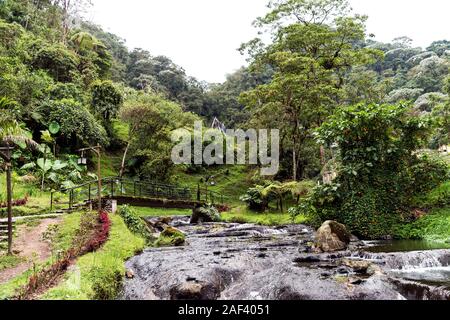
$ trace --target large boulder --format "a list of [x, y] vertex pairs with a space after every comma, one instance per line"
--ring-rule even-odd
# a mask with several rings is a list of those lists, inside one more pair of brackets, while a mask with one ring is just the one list
[[316, 234], [316, 248], [324, 252], [332, 252], [346, 250], [351, 240], [351, 234], [349, 233], [344, 225], [334, 221], [326, 221], [318, 230]]
[[220, 221], [220, 214], [217, 209], [213, 206], [203, 205], [198, 205], [193, 209], [193, 213], [191, 217], [190, 223], [192, 224], [203, 223], [216, 222]]

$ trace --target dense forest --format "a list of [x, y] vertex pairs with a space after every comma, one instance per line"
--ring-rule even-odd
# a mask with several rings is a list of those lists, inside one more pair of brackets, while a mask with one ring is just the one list
[[[354, 235], [364, 239], [377, 239], [389, 237], [422, 239], [431, 226], [436, 227], [439, 240], [448, 240], [449, 171], [448, 154], [442, 152], [450, 143], [450, 40], [433, 41], [428, 48], [413, 47], [411, 38], [402, 36], [389, 43], [376, 42], [366, 29], [367, 16], [353, 14], [346, 0], [294, 0], [270, 1], [267, 14], [254, 20], [254, 25], [260, 32], [261, 38], [250, 39], [236, 51], [248, 57], [248, 65], [228, 75], [224, 83], [207, 83], [190, 76], [168, 57], [153, 55], [150, 48], [128, 49], [125, 40], [82, 18], [82, 12], [90, 5], [89, 1], [47, 0], [0, 0], [0, 139], [2, 146], [14, 145], [13, 166], [16, 175], [43, 192], [56, 191], [96, 179], [94, 157], [89, 159], [89, 170], [77, 163], [80, 148], [99, 145], [103, 148], [106, 162], [115, 157], [119, 165], [112, 174], [143, 180], [197, 185], [206, 181], [203, 177], [225, 175], [229, 185], [217, 188], [230, 192], [232, 198], [224, 210], [247, 210], [250, 216], [272, 212], [289, 213], [289, 222], [300, 217], [316, 228], [327, 220], [336, 220], [346, 225]], [[216, 165], [174, 165], [171, 159], [172, 131], [181, 128], [191, 129], [195, 120], [202, 120], [208, 128], [216, 117], [228, 128], [280, 128], [280, 170], [275, 177], [260, 177], [256, 166], [221, 168]], [[422, 212], [440, 212], [424, 222]]]

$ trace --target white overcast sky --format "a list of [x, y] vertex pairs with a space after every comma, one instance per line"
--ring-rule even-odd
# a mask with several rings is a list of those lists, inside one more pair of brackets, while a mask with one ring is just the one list
[[[251, 24], [255, 18], [265, 13], [267, 0], [98, 0], [93, 0], [93, 5], [86, 17], [93, 22], [125, 39], [127, 45], [130, 49], [138, 47], [148, 50], [154, 55], [166, 55], [186, 70], [187, 74], [209, 82], [221, 82], [225, 80], [225, 75], [232, 72], [245, 64], [245, 59], [237, 50], [240, 44], [255, 37], [256, 31]], [[450, 0], [350, 0], [355, 13], [368, 14], [368, 32], [376, 35], [376, 40], [387, 42], [398, 36], [407, 36], [413, 39], [416, 46], [426, 47], [434, 40], [450, 39]]]

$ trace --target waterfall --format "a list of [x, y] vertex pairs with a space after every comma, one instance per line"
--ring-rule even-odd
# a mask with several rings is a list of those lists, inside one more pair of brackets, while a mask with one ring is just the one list
[[450, 250], [433, 250], [429, 251], [420, 251], [396, 253], [374, 253], [362, 251], [356, 253], [352, 253], [352, 258], [357, 258], [367, 260], [382, 265], [385, 269], [398, 270], [420, 269], [427, 268], [446, 267], [450, 266]]

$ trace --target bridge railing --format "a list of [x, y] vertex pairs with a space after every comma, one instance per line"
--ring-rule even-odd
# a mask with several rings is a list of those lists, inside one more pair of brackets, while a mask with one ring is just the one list
[[[225, 204], [225, 197], [219, 193], [201, 186], [200, 183], [196, 188], [192, 188], [180, 186], [149, 181], [142, 181], [120, 178], [104, 178], [102, 181], [102, 187], [101, 194], [103, 198], [126, 197], [149, 198], [158, 199], [179, 200], [217, 204]], [[59, 205], [64, 204], [68, 205], [68, 209], [71, 209], [94, 202], [98, 196], [98, 180], [79, 185], [71, 188], [62, 189], [57, 193], [65, 194], [69, 201], [64, 203], [58, 202]], [[56, 192], [51, 192], [51, 211], [55, 204], [55, 196]]]

